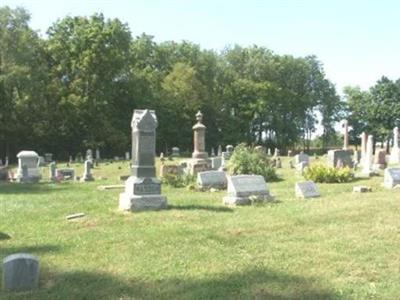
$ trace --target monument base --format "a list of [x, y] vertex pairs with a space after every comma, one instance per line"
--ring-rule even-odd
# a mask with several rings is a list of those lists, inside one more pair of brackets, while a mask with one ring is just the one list
[[226, 205], [248, 205], [252, 203], [253, 200], [256, 203], [263, 202], [267, 202], [273, 200], [273, 197], [269, 194], [265, 194], [263, 195], [254, 195], [254, 200], [250, 199], [253, 196], [245, 197], [227, 196], [223, 197], [223, 203]]
[[207, 159], [208, 157], [208, 153], [206, 152], [193, 152], [192, 154], [192, 158], [195, 159]]
[[154, 210], [159, 210], [167, 208], [167, 197], [160, 195], [130, 195], [126, 193], [121, 193], [119, 197], [119, 209], [122, 210], [131, 211]]
[[159, 180], [155, 178], [139, 178], [134, 176], [130, 176], [125, 183], [125, 192], [120, 194], [119, 199], [119, 209], [122, 210], [132, 211], [153, 210], [159, 210], [167, 208], [167, 198], [161, 194], [161, 184]]

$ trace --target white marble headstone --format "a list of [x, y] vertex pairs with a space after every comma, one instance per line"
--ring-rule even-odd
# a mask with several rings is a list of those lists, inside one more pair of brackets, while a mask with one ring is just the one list
[[387, 188], [392, 188], [397, 185], [400, 184], [400, 168], [386, 168], [384, 174], [384, 186]]
[[296, 197], [301, 198], [307, 198], [320, 197], [320, 194], [315, 183], [312, 181], [306, 181], [304, 182], [297, 182], [295, 186], [295, 191]]

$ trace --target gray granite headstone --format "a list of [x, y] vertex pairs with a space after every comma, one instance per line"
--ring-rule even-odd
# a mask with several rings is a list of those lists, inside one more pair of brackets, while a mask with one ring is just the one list
[[384, 181], [383, 185], [387, 188], [392, 188], [400, 184], [400, 168], [386, 168], [384, 172]]
[[295, 186], [295, 191], [296, 197], [303, 198], [307, 198], [320, 197], [320, 194], [315, 183], [312, 181], [306, 181], [304, 182], [297, 182]]
[[167, 201], [166, 197], [161, 195], [161, 182], [155, 176], [155, 156], [156, 128], [158, 124], [154, 110], [135, 110], [133, 114], [131, 125], [132, 129], [132, 161], [131, 176], [125, 181], [125, 192], [120, 194], [119, 199], [119, 209], [124, 210], [136, 211], [143, 210], [155, 210], [162, 209], [167, 207]]
[[26, 291], [38, 288], [39, 280], [39, 260], [34, 256], [29, 254], [23, 253], [19, 253], [5, 257], [3, 261], [3, 285], [5, 290], [12, 291]]
[[338, 167], [338, 161], [340, 160], [343, 167], [346, 167], [353, 168], [353, 165], [352, 152], [348, 150], [329, 150], [328, 153], [327, 158], [327, 162], [328, 166], [333, 167]]
[[197, 184], [200, 188], [205, 189], [213, 188], [222, 189], [226, 187], [227, 183], [226, 175], [225, 172], [221, 171], [217, 171], [213, 170], [214, 171], [206, 171], [197, 173]]
[[263, 177], [259, 175], [237, 175], [235, 176], [227, 176], [227, 196], [223, 198], [223, 203], [228, 204], [243, 205], [251, 203], [251, 198], [255, 197], [262, 201], [267, 201], [273, 199], [269, 192], [267, 185]]
[[301, 153], [296, 155], [295, 154], [294, 160], [295, 158], [295, 165], [299, 164], [301, 162], [306, 162], [307, 167], [309, 164], [309, 156], [307, 154]]

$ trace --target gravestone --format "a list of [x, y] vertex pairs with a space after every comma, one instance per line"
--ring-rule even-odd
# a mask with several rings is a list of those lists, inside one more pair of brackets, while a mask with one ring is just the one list
[[22, 151], [17, 154], [18, 162], [18, 167], [16, 177], [17, 182], [26, 182], [30, 183], [39, 181], [41, 177], [40, 170], [38, 163], [39, 157], [37, 153], [33, 151]]
[[306, 181], [304, 182], [297, 182], [295, 185], [295, 193], [296, 197], [301, 198], [307, 198], [320, 197], [320, 194], [315, 183], [312, 181]]
[[280, 155], [280, 150], [277, 148], [275, 148], [274, 153], [274, 157], [279, 157]]
[[132, 159], [131, 176], [125, 181], [125, 191], [119, 195], [119, 209], [132, 211], [149, 210], [155, 210], [162, 209], [167, 207], [167, 201], [166, 197], [161, 195], [161, 182], [155, 176], [155, 152], [156, 128], [158, 124], [154, 110], [135, 110], [133, 114], [131, 125], [132, 129]]
[[197, 123], [193, 126], [194, 138], [194, 151], [192, 154], [192, 158], [197, 159], [205, 159], [209, 156], [205, 150], [205, 136], [206, 126], [202, 123], [203, 115], [199, 110], [197, 114], [196, 113], [196, 117]]
[[219, 144], [217, 152], [217, 156], [219, 156], [219, 158], [222, 154], [222, 146], [220, 145]]
[[181, 167], [178, 165], [161, 165], [160, 170], [160, 177], [164, 177], [169, 174], [178, 175], [182, 175], [183, 172]]
[[224, 204], [244, 205], [249, 204], [253, 201], [251, 199], [254, 197], [261, 201], [267, 201], [273, 199], [269, 192], [265, 181], [263, 177], [259, 175], [237, 175], [235, 176], [227, 176], [227, 195], [223, 199]]
[[172, 147], [172, 156], [175, 157], [179, 157], [180, 155], [180, 149], [177, 147]]
[[371, 176], [373, 173], [372, 167], [373, 165], [373, 137], [374, 136], [370, 135], [368, 137], [366, 148], [365, 156], [364, 156], [362, 164], [363, 164], [362, 174], [366, 176]]
[[364, 163], [364, 161], [366, 153], [367, 145], [367, 141], [368, 137], [366, 133], [364, 132], [362, 132], [360, 136], [361, 140], [361, 152], [360, 163], [363, 167]]
[[8, 256], [4, 258], [3, 263], [3, 285], [5, 290], [10, 291], [27, 291], [32, 290], [38, 288], [39, 282], [39, 260], [34, 256], [29, 254], [23, 253], [16, 253]]
[[348, 122], [346, 119], [343, 124], [344, 130], [344, 140], [343, 149], [344, 151], [348, 150], [349, 144], [349, 137], [348, 126]]
[[90, 162], [90, 164], [93, 164], [93, 153], [91, 149], [87, 149], [86, 154], [86, 160]]
[[376, 170], [382, 169], [380, 170], [382, 170], [386, 168], [386, 150], [384, 149], [376, 149], [374, 159], [373, 169]]
[[275, 167], [278, 168], [282, 168], [282, 163], [280, 157], [278, 157], [277, 159], [276, 157], [276, 162]]
[[73, 180], [75, 177], [75, 170], [71, 168], [64, 168], [60, 169], [56, 169], [55, 174], [57, 180]]
[[347, 150], [329, 150], [327, 156], [327, 165], [330, 167], [338, 167], [338, 163], [340, 159], [342, 167], [347, 167], [352, 168], [353, 166], [353, 162], [352, 155], [351, 151]]
[[271, 156], [272, 155], [271, 150], [272, 149], [268, 148], [267, 153], [268, 156]]
[[226, 151], [224, 152], [222, 152], [221, 158], [221, 165], [219, 169], [221, 171], [226, 171], [227, 169], [227, 164], [231, 157], [234, 151], [234, 147], [231, 145], [227, 145], [226, 147]]
[[53, 160], [53, 154], [51, 153], [45, 153], [44, 156], [45, 162], [48, 163], [52, 162]]
[[125, 160], [130, 160], [130, 154], [131, 153], [127, 152], [125, 154]]
[[295, 155], [294, 159], [295, 161], [295, 165], [297, 165], [301, 162], [305, 162], [308, 167], [309, 163], [309, 157], [308, 155], [303, 153], [302, 151], [300, 154]]
[[218, 157], [213, 157], [209, 160], [211, 160], [211, 168], [214, 170], [218, 170], [221, 166], [222, 161], [222, 157], [218, 156], [220, 157], [216, 156]]
[[99, 148], [97, 148], [95, 154], [96, 154], [95, 158], [97, 162], [98, 161], [102, 158], [100, 156], [100, 152]]
[[210, 152], [211, 156], [211, 157], [215, 157], [215, 152], [214, 148], [211, 148], [211, 154]]
[[292, 150], [288, 150], [287, 156], [290, 157], [294, 156], [293, 155], [293, 151]]
[[55, 162], [51, 162], [49, 165], [49, 180], [52, 181], [56, 181], [57, 177], [56, 176], [56, 164]]
[[200, 172], [203, 172], [211, 169], [211, 160], [207, 159], [208, 160], [195, 160], [187, 161], [187, 166], [185, 172], [188, 174], [195, 176]]
[[86, 160], [84, 164], [84, 172], [82, 178], [79, 180], [82, 182], [94, 181], [93, 175], [91, 173], [92, 163], [88, 160]]
[[221, 171], [217, 171], [213, 170], [214, 171], [206, 171], [197, 173], [197, 184], [199, 188], [204, 189], [208, 189], [212, 188], [223, 189], [226, 187], [227, 183], [226, 175], [225, 172]]
[[397, 185], [400, 185], [400, 168], [386, 168], [384, 172], [384, 184], [383, 182], [384, 187], [389, 188], [393, 188]]

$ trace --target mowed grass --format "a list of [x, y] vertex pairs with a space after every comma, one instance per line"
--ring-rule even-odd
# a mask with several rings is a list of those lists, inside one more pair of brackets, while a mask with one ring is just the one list
[[[9, 235], [9, 239], [0, 237], [0, 259], [15, 252], [29, 252], [39, 257], [41, 265], [40, 287], [37, 291], [25, 293], [12, 293], [0, 291], [0, 299], [400, 299], [400, 189], [388, 190], [381, 187], [383, 176], [360, 180], [345, 184], [318, 184], [322, 197], [310, 200], [302, 200], [294, 198], [294, 183], [304, 179], [288, 167], [288, 159], [283, 159], [283, 169], [278, 170], [281, 181], [268, 184], [270, 191], [276, 196], [277, 202], [264, 205], [240, 207], [226, 207], [221, 203], [225, 192], [197, 192], [163, 186], [163, 192], [168, 198], [170, 209], [156, 212], [125, 213], [118, 211], [118, 195], [122, 190], [98, 191], [97, 185], [121, 184], [117, 176], [129, 173], [127, 162], [102, 164], [93, 171], [95, 177], [108, 177], [91, 183], [66, 182], [55, 184], [45, 181], [35, 185], [0, 184], [0, 232]], [[364, 194], [352, 194], [353, 185], [370, 185], [374, 191]], [[87, 214], [84, 218], [67, 222], [66, 215], [80, 212]], [[76, 174], [81, 174], [83, 168], [79, 165]]]

